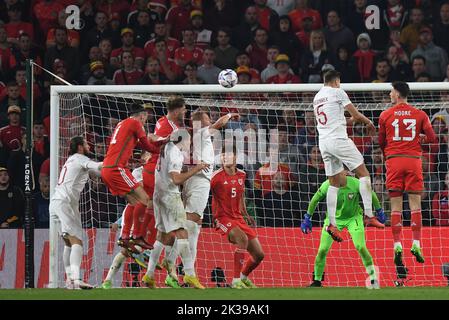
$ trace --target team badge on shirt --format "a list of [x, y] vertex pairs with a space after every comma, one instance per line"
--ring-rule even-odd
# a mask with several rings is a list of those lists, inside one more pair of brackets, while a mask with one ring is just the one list
[[348, 199], [351, 200], [354, 198], [354, 194], [353, 193], [349, 193], [348, 195]]

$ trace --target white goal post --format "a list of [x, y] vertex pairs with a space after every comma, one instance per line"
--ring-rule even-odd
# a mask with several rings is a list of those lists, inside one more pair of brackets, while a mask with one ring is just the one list
[[[51, 86], [50, 111], [51, 139], [50, 162], [50, 197], [52, 197], [58, 180], [61, 162], [65, 156], [61, 150], [66, 147], [61, 136], [62, 110], [68, 110], [74, 106], [83, 105], [83, 96], [89, 95], [110, 97], [111, 101], [118, 97], [142, 101], [164, 101], [167, 95], [176, 94], [184, 96], [188, 105], [218, 107], [217, 101], [221, 101], [225, 104], [232, 100], [234, 108], [254, 108], [258, 110], [278, 110], [313, 111], [311, 100], [313, 96], [322, 86], [321, 84], [290, 84], [280, 85], [259, 84], [255, 85], [237, 85], [229, 90], [219, 85], [153, 85], [117, 86], [113, 85], [97, 86]], [[301, 233], [296, 220], [290, 226], [298, 229], [292, 233], [283, 230], [294, 247], [282, 256], [284, 260], [295, 251], [299, 257], [293, 257], [289, 266], [287, 262], [277, 265], [268, 255], [263, 263], [283, 275], [279, 283], [283, 286], [293, 286], [302, 285], [311, 279], [314, 257], [318, 248], [319, 238], [315, 237], [313, 241]], [[380, 93], [385, 97], [391, 89], [391, 83], [358, 83], [356, 84], [341, 84], [342, 89], [349, 93], [352, 101], [358, 109], [379, 112], [390, 105], [386, 100], [376, 101], [376, 93]], [[449, 95], [449, 82], [439, 82], [437, 83], [409, 83], [411, 92], [422, 98], [409, 102], [414, 106], [428, 110], [433, 114], [444, 108], [449, 108], [449, 100], [428, 98], [435, 95]], [[49, 237], [50, 241], [49, 288], [57, 288], [63, 285], [61, 257], [61, 241], [57, 233], [56, 221], [50, 220]], [[434, 239], [442, 236], [449, 237], [449, 231], [442, 227], [444, 231], [436, 230], [425, 233], [430, 239], [423, 238], [428, 255], [438, 252], [438, 259], [428, 261], [432, 266], [433, 274], [441, 267], [440, 263], [449, 262], [449, 249], [444, 245], [449, 243], [449, 238], [439, 242]], [[370, 250], [379, 251], [374, 253], [375, 259], [385, 260], [384, 265], [391, 264], [392, 240], [391, 231], [386, 229], [381, 236], [374, 232], [367, 234], [367, 242], [371, 241]], [[352, 263], [360, 264], [360, 258], [355, 263], [351, 255], [350, 262], [342, 263], [345, 255], [336, 253], [328, 263], [332, 273], [342, 265], [343, 270], [334, 285], [357, 285], [351, 273]], [[416, 285], [440, 285], [440, 273], [432, 277], [426, 274], [430, 269], [414, 268]], [[255, 94], [266, 95], [262, 102], [249, 99], [239, 100], [238, 96], [244, 94]], [[261, 271], [257, 275], [269, 286], [274, 282], [269, 279], [268, 271]], [[389, 280], [394, 272], [386, 266], [384, 272]], [[213, 253], [214, 259], [223, 260], [226, 255], [219, 253]], [[85, 127], [80, 121], [76, 130], [82, 135]], [[299, 246], [310, 247], [312, 254], [302, 252]], [[386, 245], [381, 248], [376, 248], [376, 239]], [[82, 118], [86, 111], [81, 108], [75, 112], [81, 112], [78, 121]], [[345, 247], [341, 249], [335, 245], [334, 251], [343, 250], [353, 250]], [[292, 242], [293, 233], [299, 238], [298, 242]], [[314, 227], [315, 236], [322, 230], [318, 227]], [[267, 230], [263, 236], [271, 236], [271, 230]], [[91, 205], [88, 201], [83, 204], [83, 209]], [[431, 251], [431, 244], [440, 246]], [[90, 268], [95, 268], [95, 258]], [[285, 246], [281, 240], [277, 246]], [[439, 179], [441, 189], [444, 181]], [[227, 246], [216, 249], [224, 251]], [[211, 276], [208, 268], [206, 278]], [[209, 94], [215, 96], [210, 99]], [[371, 95], [371, 99], [364, 98]], [[102, 280], [95, 278], [97, 282]], [[370, 117], [371, 113], [365, 114]]]

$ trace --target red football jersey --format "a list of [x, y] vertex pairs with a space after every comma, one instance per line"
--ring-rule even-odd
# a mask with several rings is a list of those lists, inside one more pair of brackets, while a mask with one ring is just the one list
[[133, 151], [140, 139], [146, 139], [146, 133], [141, 123], [133, 118], [128, 118], [118, 123], [115, 129], [105, 157], [103, 163], [103, 167], [127, 167], [128, 161], [132, 157]]
[[220, 169], [214, 173], [211, 180], [212, 202], [212, 211], [214, 219], [219, 219], [222, 217], [226, 217], [234, 219], [242, 219], [242, 214], [240, 206], [243, 196], [244, 198], [246, 173], [244, 171], [237, 169], [236, 175], [228, 175], [224, 169]]
[[[156, 135], [159, 137], [164, 138], [168, 136], [175, 130], [178, 128], [176, 124], [168, 119], [165, 115], [157, 121], [154, 133]], [[147, 165], [156, 163], [159, 157], [159, 154], [157, 154], [153, 153], [147, 164], [145, 166]]]
[[134, 85], [138, 84], [141, 79], [144, 75], [144, 74], [141, 70], [135, 69], [131, 71], [126, 71], [123, 69], [118, 69], [120, 70], [116, 70], [113, 76], [113, 80], [116, 85]]
[[[166, 46], [166, 53], [167, 57], [172, 59], [174, 56], [175, 50], [179, 48], [180, 47], [180, 43], [177, 39], [169, 37], [165, 40]], [[155, 39], [154, 39], [147, 41], [144, 47], [144, 50], [146, 57], [153, 57], [157, 58], [157, 55], [155, 49]]]
[[195, 62], [197, 65], [201, 65], [203, 61], [203, 51], [202, 49], [198, 47], [194, 47], [193, 51], [188, 50], [186, 47], [182, 47], [175, 50], [175, 54], [174, 57], [175, 61], [182, 61], [185, 63], [187, 63], [191, 61]]
[[379, 145], [384, 151], [386, 157], [394, 155], [417, 156], [422, 156], [421, 139], [420, 134], [425, 134], [429, 143], [433, 142], [437, 140], [430, 121], [426, 113], [407, 104], [403, 103], [394, 106], [382, 112], [379, 118]]
[[297, 83], [301, 83], [300, 79], [298, 76], [288, 73], [287, 76], [283, 77], [279, 76], [281, 75], [276, 75], [271, 77], [266, 80], [266, 83], [271, 84], [286, 84]]

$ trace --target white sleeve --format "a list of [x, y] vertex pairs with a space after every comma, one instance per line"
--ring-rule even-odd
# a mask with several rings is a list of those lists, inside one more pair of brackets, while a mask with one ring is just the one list
[[212, 128], [209, 127], [207, 127], [205, 128], [200, 131], [201, 133], [201, 139], [206, 139], [210, 137], [211, 137], [210, 129]]
[[93, 161], [87, 157], [86, 156], [82, 156], [84, 157], [80, 158], [80, 163], [81, 167], [90, 171], [98, 172], [100, 171], [99, 168], [102, 164], [102, 162], [99, 162]]
[[174, 147], [167, 153], [167, 157], [166, 161], [168, 161], [167, 166], [168, 171], [169, 173], [173, 172], [180, 173], [182, 169], [184, 160], [184, 158], [181, 152], [175, 147]]
[[337, 100], [345, 107], [350, 104], [352, 103], [347, 94], [343, 89], [338, 89], [337, 92]]

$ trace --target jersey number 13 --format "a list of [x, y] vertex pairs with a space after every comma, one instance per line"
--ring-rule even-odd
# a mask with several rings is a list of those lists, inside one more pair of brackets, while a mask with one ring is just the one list
[[392, 123], [392, 125], [394, 128], [394, 132], [393, 141], [413, 141], [416, 136], [416, 119], [403, 119], [402, 121], [405, 126], [405, 130], [411, 132], [400, 132], [399, 123], [399, 119], [395, 119]]

